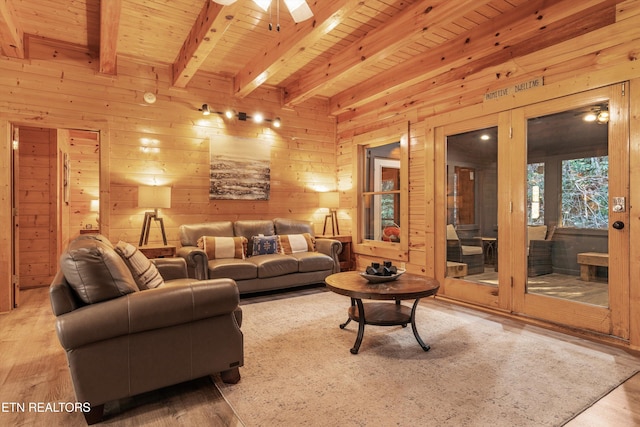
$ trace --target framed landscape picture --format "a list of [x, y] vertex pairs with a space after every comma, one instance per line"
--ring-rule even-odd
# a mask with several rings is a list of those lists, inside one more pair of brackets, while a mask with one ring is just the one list
[[270, 143], [261, 140], [249, 138], [242, 138], [224, 135], [211, 137], [210, 144], [210, 180], [209, 199], [226, 200], [269, 200], [270, 184]]

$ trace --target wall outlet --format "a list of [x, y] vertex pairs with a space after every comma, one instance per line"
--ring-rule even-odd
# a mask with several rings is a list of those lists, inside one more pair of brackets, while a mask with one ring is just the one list
[[401, 262], [400, 264], [400, 268], [402, 269], [406, 269], [406, 264], [405, 262]]

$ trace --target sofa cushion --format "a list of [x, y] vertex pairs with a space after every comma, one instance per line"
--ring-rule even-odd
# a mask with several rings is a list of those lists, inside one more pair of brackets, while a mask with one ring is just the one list
[[[268, 236], [276, 235], [273, 221], [269, 220], [238, 220], [233, 223], [234, 233], [235, 236], [243, 236], [249, 240], [253, 236], [259, 235]], [[251, 247], [250, 246], [247, 256], [252, 256]]]
[[298, 272], [298, 260], [290, 256], [279, 254], [273, 254], [271, 255], [259, 255], [249, 258], [248, 260], [254, 263], [257, 267], [258, 278], [264, 278], [275, 277]]
[[254, 279], [258, 277], [257, 268], [256, 264], [247, 260], [239, 259], [217, 259], [208, 261], [208, 269], [209, 279], [218, 278], [230, 278], [236, 280], [243, 280]]
[[251, 239], [252, 243], [252, 247], [251, 252], [252, 256], [258, 255], [262, 255], [273, 254], [281, 253], [281, 248], [279, 236], [273, 235], [275, 236], [253, 236]]
[[197, 242], [200, 237], [205, 236], [234, 237], [233, 222], [231, 221], [215, 221], [211, 222], [192, 224], [182, 225], [179, 227], [180, 241], [182, 246], [197, 246]]
[[275, 229], [275, 234], [281, 235], [292, 234], [296, 234], [309, 233], [313, 236], [314, 235], [313, 228], [313, 223], [308, 221], [290, 219], [282, 218], [275, 218], [273, 221]]
[[547, 232], [547, 226], [545, 225], [542, 225], [538, 226], [528, 226], [527, 229], [527, 236], [528, 242], [532, 240], [545, 240]]
[[141, 252], [135, 246], [123, 241], [119, 241], [114, 248], [116, 252], [120, 255], [131, 272], [134, 279], [139, 289], [143, 290], [155, 288], [163, 284], [163, 279], [155, 265]]
[[129, 269], [121, 257], [117, 254], [113, 248], [97, 239], [89, 239], [83, 238], [72, 241], [60, 259], [60, 266], [66, 280], [82, 301], [87, 304], [91, 304], [119, 297], [139, 290]]
[[329, 270], [333, 270], [334, 266], [334, 261], [330, 256], [317, 252], [302, 252], [290, 255], [298, 260], [298, 272], [309, 272]]
[[294, 234], [284, 235], [280, 236], [280, 240], [282, 247], [282, 249], [285, 254], [289, 254], [301, 252], [312, 252], [316, 250], [315, 243], [315, 238], [312, 237], [310, 233], [305, 233], [301, 234]]
[[218, 259], [233, 258], [244, 259], [247, 251], [247, 239], [243, 237], [226, 237], [202, 236], [197, 242], [197, 246], [206, 252], [208, 259]]

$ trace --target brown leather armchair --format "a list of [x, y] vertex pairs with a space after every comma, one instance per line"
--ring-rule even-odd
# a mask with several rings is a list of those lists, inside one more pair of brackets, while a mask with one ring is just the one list
[[240, 329], [242, 319], [237, 286], [232, 279], [196, 280], [187, 278], [186, 262], [181, 258], [155, 259], [153, 271], [161, 274], [160, 283], [154, 288], [142, 290], [127, 265], [110, 244], [99, 239], [80, 238], [73, 242], [61, 259], [61, 267], [50, 288], [50, 298], [53, 312], [56, 317], [56, 329], [59, 340], [66, 353], [77, 401], [90, 403], [91, 410], [84, 414], [88, 424], [101, 421], [105, 402], [127, 397], [212, 374], [221, 373], [222, 381], [234, 383], [240, 380], [239, 367], [243, 365], [243, 336]]

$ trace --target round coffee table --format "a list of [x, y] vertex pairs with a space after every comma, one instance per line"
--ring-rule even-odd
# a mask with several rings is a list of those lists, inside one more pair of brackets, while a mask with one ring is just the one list
[[[424, 343], [418, 333], [415, 322], [415, 314], [420, 298], [435, 295], [439, 288], [439, 282], [433, 278], [405, 273], [395, 280], [376, 284], [371, 283], [358, 272], [354, 271], [331, 274], [325, 280], [327, 287], [334, 292], [351, 298], [351, 306], [348, 311], [348, 318], [346, 322], [340, 325], [341, 330], [345, 328], [352, 319], [359, 323], [357, 338], [350, 353], [357, 354], [363, 338], [365, 325], [391, 326], [398, 325], [406, 326], [411, 323], [414, 336], [424, 351], [428, 351], [431, 347]], [[379, 300], [395, 300], [395, 304], [387, 302], [363, 304], [362, 299]], [[415, 299], [412, 308], [402, 305], [401, 300]]]

